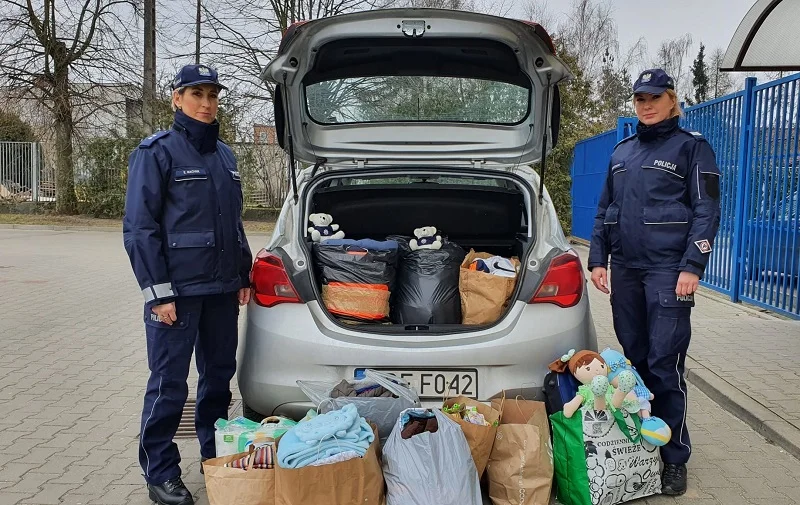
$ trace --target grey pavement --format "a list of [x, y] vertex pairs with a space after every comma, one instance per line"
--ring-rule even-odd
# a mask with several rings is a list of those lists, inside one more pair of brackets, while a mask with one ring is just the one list
[[[0, 356], [0, 505], [29, 504], [149, 504], [137, 459], [139, 419], [147, 371], [141, 297], [133, 279], [119, 232], [0, 228], [0, 340], [4, 352]], [[638, 502], [653, 504], [681, 503], [702, 504], [800, 504], [795, 485], [800, 478], [800, 462], [701, 393], [691, 383], [689, 422], [695, 449], [690, 465], [689, 492], [682, 498], [655, 497]], [[710, 370], [719, 365], [717, 376], [751, 394], [763, 394], [766, 406], [782, 407], [789, 420], [800, 385], [796, 373], [797, 341], [789, 338], [796, 327], [703, 297], [695, 313], [695, 334], [690, 355]], [[207, 503], [199, 468], [197, 442], [180, 439], [184, 480], [202, 505]], [[592, 292], [592, 305], [601, 345], [613, 344], [608, 302], [600, 293]], [[773, 336], [790, 359], [772, 358]], [[266, 236], [249, 237], [254, 250], [266, 241]], [[190, 377], [190, 396], [197, 382], [194, 370]], [[716, 345], [729, 362], [715, 358]], [[749, 354], [748, 360], [740, 361], [741, 349]], [[777, 390], [787, 396], [766, 398]], [[753, 354], [763, 366], [753, 365]], [[706, 333], [714, 336], [707, 339], [697, 336]]]

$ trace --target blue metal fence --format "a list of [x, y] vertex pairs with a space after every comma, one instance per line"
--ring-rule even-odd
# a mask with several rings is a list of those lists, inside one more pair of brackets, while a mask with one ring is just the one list
[[617, 142], [617, 134], [614, 130], [592, 137], [575, 145], [571, 174], [572, 180], [571, 194], [572, 210], [572, 235], [580, 237], [590, 237], [592, 230], [594, 217], [596, 213], [600, 193], [599, 189], [605, 182], [609, 161], [614, 147]]
[[[758, 86], [754, 78], [748, 79], [742, 91], [688, 108], [683, 123], [687, 128], [701, 132], [714, 148], [721, 175], [721, 224], [702, 284], [729, 295], [733, 301], [742, 300], [794, 318], [800, 317], [800, 73]], [[603, 184], [610, 154], [609, 146], [633, 132], [636, 118], [620, 118], [617, 129], [577, 143], [573, 165], [573, 235], [589, 240], [595, 210], [588, 210], [591, 201], [595, 206]]]

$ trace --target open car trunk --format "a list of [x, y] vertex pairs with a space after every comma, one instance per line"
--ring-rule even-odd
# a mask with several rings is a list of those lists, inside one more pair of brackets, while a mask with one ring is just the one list
[[[311, 184], [305, 216], [317, 213], [330, 214], [349, 240], [371, 239], [377, 241], [396, 240], [399, 244], [394, 271], [386, 268], [383, 275], [390, 275], [390, 312], [383, 318], [361, 318], [329, 311], [330, 315], [341, 322], [363, 326], [371, 331], [402, 331], [406, 330], [457, 331], [490, 326], [499, 321], [516, 298], [525, 269], [518, 265], [523, 262], [534, 239], [529, 231], [531, 190], [527, 183], [512, 176], [488, 173], [481, 176], [415, 174], [407, 175], [365, 176], [360, 174], [326, 175], [318, 182]], [[505, 283], [508, 292], [495, 309], [496, 317], [468, 318], [459, 310], [462, 305], [459, 281], [462, 260], [471, 251], [518, 260], [516, 276], [509, 281], [492, 278], [489, 282]], [[313, 244], [310, 234], [306, 233], [306, 243], [316, 267], [309, 270], [314, 277], [313, 283], [322, 306], [331, 309], [330, 300], [324, 291], [337, 281], [356, 285], [345, 271], [344, 279], [335, 278], [339, 269], [335, 257], [320, 258], [320, 244]], [[440, 250], [411, 250], [407, 242], [413, 238], [415, 229], [434, 225], [444, 244]], [[322, 242], [322, 247], [332, 248], [332, 242]], [[409, 296], [418, 306], [409, 308]], [[363, 249], [346, 247], [335, 252]]]

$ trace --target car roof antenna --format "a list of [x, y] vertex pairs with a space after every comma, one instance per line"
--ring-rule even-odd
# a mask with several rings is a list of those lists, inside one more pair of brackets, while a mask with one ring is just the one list
[[297, 177], [295, 169], [295, 164], [293, 140], [291, 125], [291, 119], [289, 115], [288, 98], [287, 93], [288, 89], [287, 82], [287, 72], [283, 71], [283, 81], [284, 87], [283, 100], [284, 114], [286, 121], [287, 138], [289, 151], [289, 166], [288, 168], [291, 181], [294, 202], [296, 205], [298, 201], [297, 182]]
[[546, 94], [544, 103], [545, 113], [542, 121], [543, 131], [540, 165], [540, 179], [538, 200], [541, 205], [543, 201], [544, 184], [546, 165], [546, 150], [548, 139], [548, 127], [550, 116], [551, 84], [552, 74], [549, 70], [547, 73], [547, 81]]

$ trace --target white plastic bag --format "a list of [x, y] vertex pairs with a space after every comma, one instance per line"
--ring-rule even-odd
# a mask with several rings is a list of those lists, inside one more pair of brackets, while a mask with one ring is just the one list
[[387, 505], [483, 505], [479, 479], [469, 446], [461, 429], [454, 421], [437, 409], [433, 409], [438, 423], [438, 429], [435, 433], [425, 432], [406, 439], [402, 438], [402, 416], [406, 411], [401, 413], [383, 449], [383, 470], [387, 488]]
[[416, 392], [408, 382], [398, 377], [388, 373], [367, 369], [365, 373], [365, 378], [360, 380], [348, 380], [356, 389], [376, 385], [382, 386], [398, 398], [378, 397], [343, 397], [331, 398], [330, 394], [334, 387], [341, 382], [313, 381], [306, 381], [298, 380], [297, 384], [306, 395], [317, 407], [320, 413], [324, 413], [334, 410], [338, 410], [349, 404], [354, 404], [360, 416], [376, 424], [378, 428], [379, 438], [384, 441], [389, 436], [400, 413], [409, 408], [419, 407], [421, 403]]

